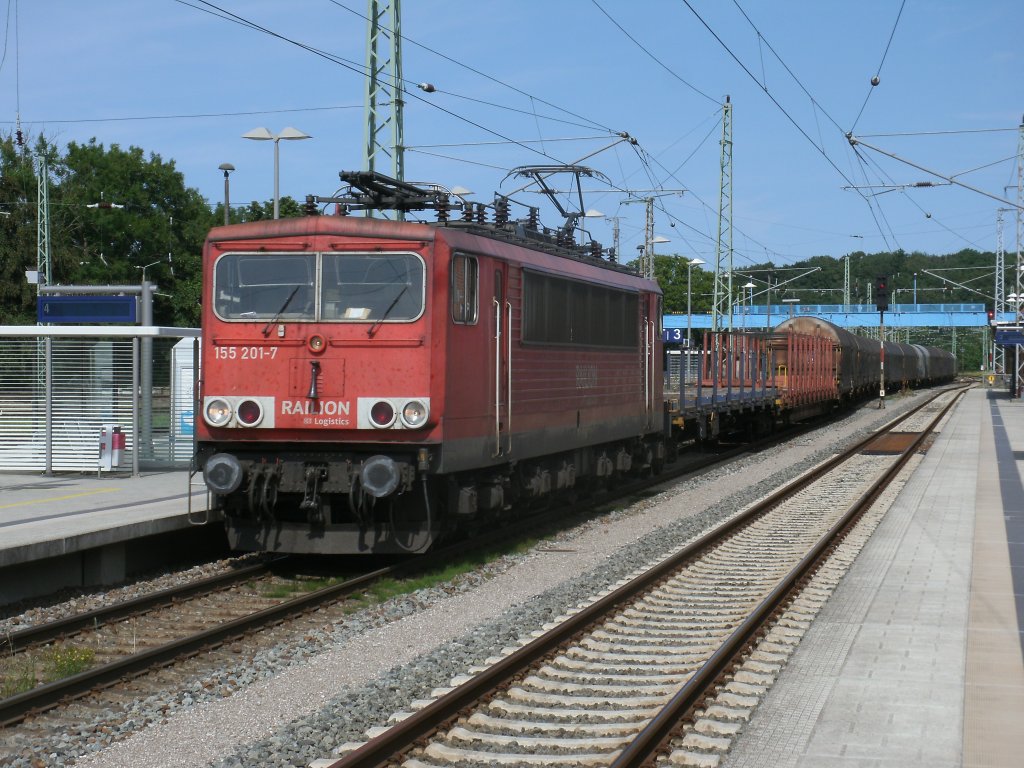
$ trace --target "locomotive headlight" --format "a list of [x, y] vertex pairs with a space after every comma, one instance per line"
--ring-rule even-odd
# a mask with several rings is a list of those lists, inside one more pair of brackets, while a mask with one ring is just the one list
[[237, 409], [237, 419], [240, 424], [247, 427], [257, 426], [263, 418], [263, 410], [260, 404], [254, 400], [247, 399], [238, 404]]
[[429, 410], [426, 404], [417, 400], [413, 400], [406, 403], [402, 410], [402, 420], [405, 425], [410, 428], [417, 428], [423, 425], [426, 421], [429, 414]]
[[207, 402], [204, 412], [204, 416], [208, 424], [215, 427], [220, 427], [226, 425], [230, 419], [232, 414], [232, 410], [230, 404], [225, 400], [218, 398], [214, 398]]
[[382, 428], [390, 427], [395, 422], [396, 414], [394, 407], [389, 402], [381, 400], [374, 403], [370, 410], [370, 420], [375, 427]]

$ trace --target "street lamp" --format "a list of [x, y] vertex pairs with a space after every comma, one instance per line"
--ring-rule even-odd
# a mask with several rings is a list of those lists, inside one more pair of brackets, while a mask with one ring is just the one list
[[[680, 376], [680, 405], [684, 405], [686, 381], [691, 366], [692, 356], [690, 352], [692, 344], [692, 317], [691, 294], [691, 273], [693, 265], [700, 265], [706, 263], [702, 260], [696, 257], [687, 261], [687, 325], [686, 348], [681, 355]], [[685, 359], [685, 365], [682, 364]]]
[[700, 265], [706, 263], [698, 258], [693, 258], [688, 261], [687, 266], [687, 347], [691, 345], [692, 320], [691, 305], [691, 273], [693, 265]]
[[748, 290], [749, 294], [749, 300], [747, 303], [747, 315], [752, 315], [753, 297], [753, 290], [756, 286], [751, 280], [747, 280], [749, 281], [741, 287]]
[[135, 265], [135, 268], [142, 270], [142, 282], [145, 283], [146, 281], [146, 270], [150, 267], [154, 266], [161, 263], [159, 260], [154, 262], [150, 263], [143, 266]]
[[224, 224], [229, 225], [229, 202], [230, 198], [229, 193], [229, 174], [236, 169], [231, 163], [223, 163], [218, 166], [219, 169], [223, 171], [224, 179]]
[[274, 142], [274, 173], [273, 218], [279, 220], [279, 140], [299, 140], [313, 138], [309, 135], [292, 127], [286, 127], [279, 134], [274, 134], [264, 127], [260, 127], [252, 130], [242, 135], [243, 138], [261, 141], [270, 140]]

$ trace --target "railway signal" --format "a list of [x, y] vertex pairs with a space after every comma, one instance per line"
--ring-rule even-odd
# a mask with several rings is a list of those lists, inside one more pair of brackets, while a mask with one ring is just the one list
[[889, 305], [889, 295], [887, 285], [887, 278], [883, 276], [876, 277], [875, 292], [876, 308], [881, 312], [887, 310]]

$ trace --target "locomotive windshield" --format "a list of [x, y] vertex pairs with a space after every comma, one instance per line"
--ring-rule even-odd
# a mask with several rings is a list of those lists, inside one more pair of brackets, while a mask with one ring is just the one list
[[389, 323], [414, 321], [423, 313], [425, 274], [424, 262], [413, 253], [323, 253], [281, 254], [229, 253], [220, 257], [215, 265], [213, 284], [215, 313], [222, 319], [239, 321], [270, 320], [275, 322], [314, 321]]

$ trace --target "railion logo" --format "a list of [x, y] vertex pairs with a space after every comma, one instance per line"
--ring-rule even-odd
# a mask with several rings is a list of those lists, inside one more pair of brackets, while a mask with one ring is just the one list
[[350, 412], [350, 402], [333, 400], [282, 400], [281, 405], [281, 415], [343, 415], [348, 416]]

